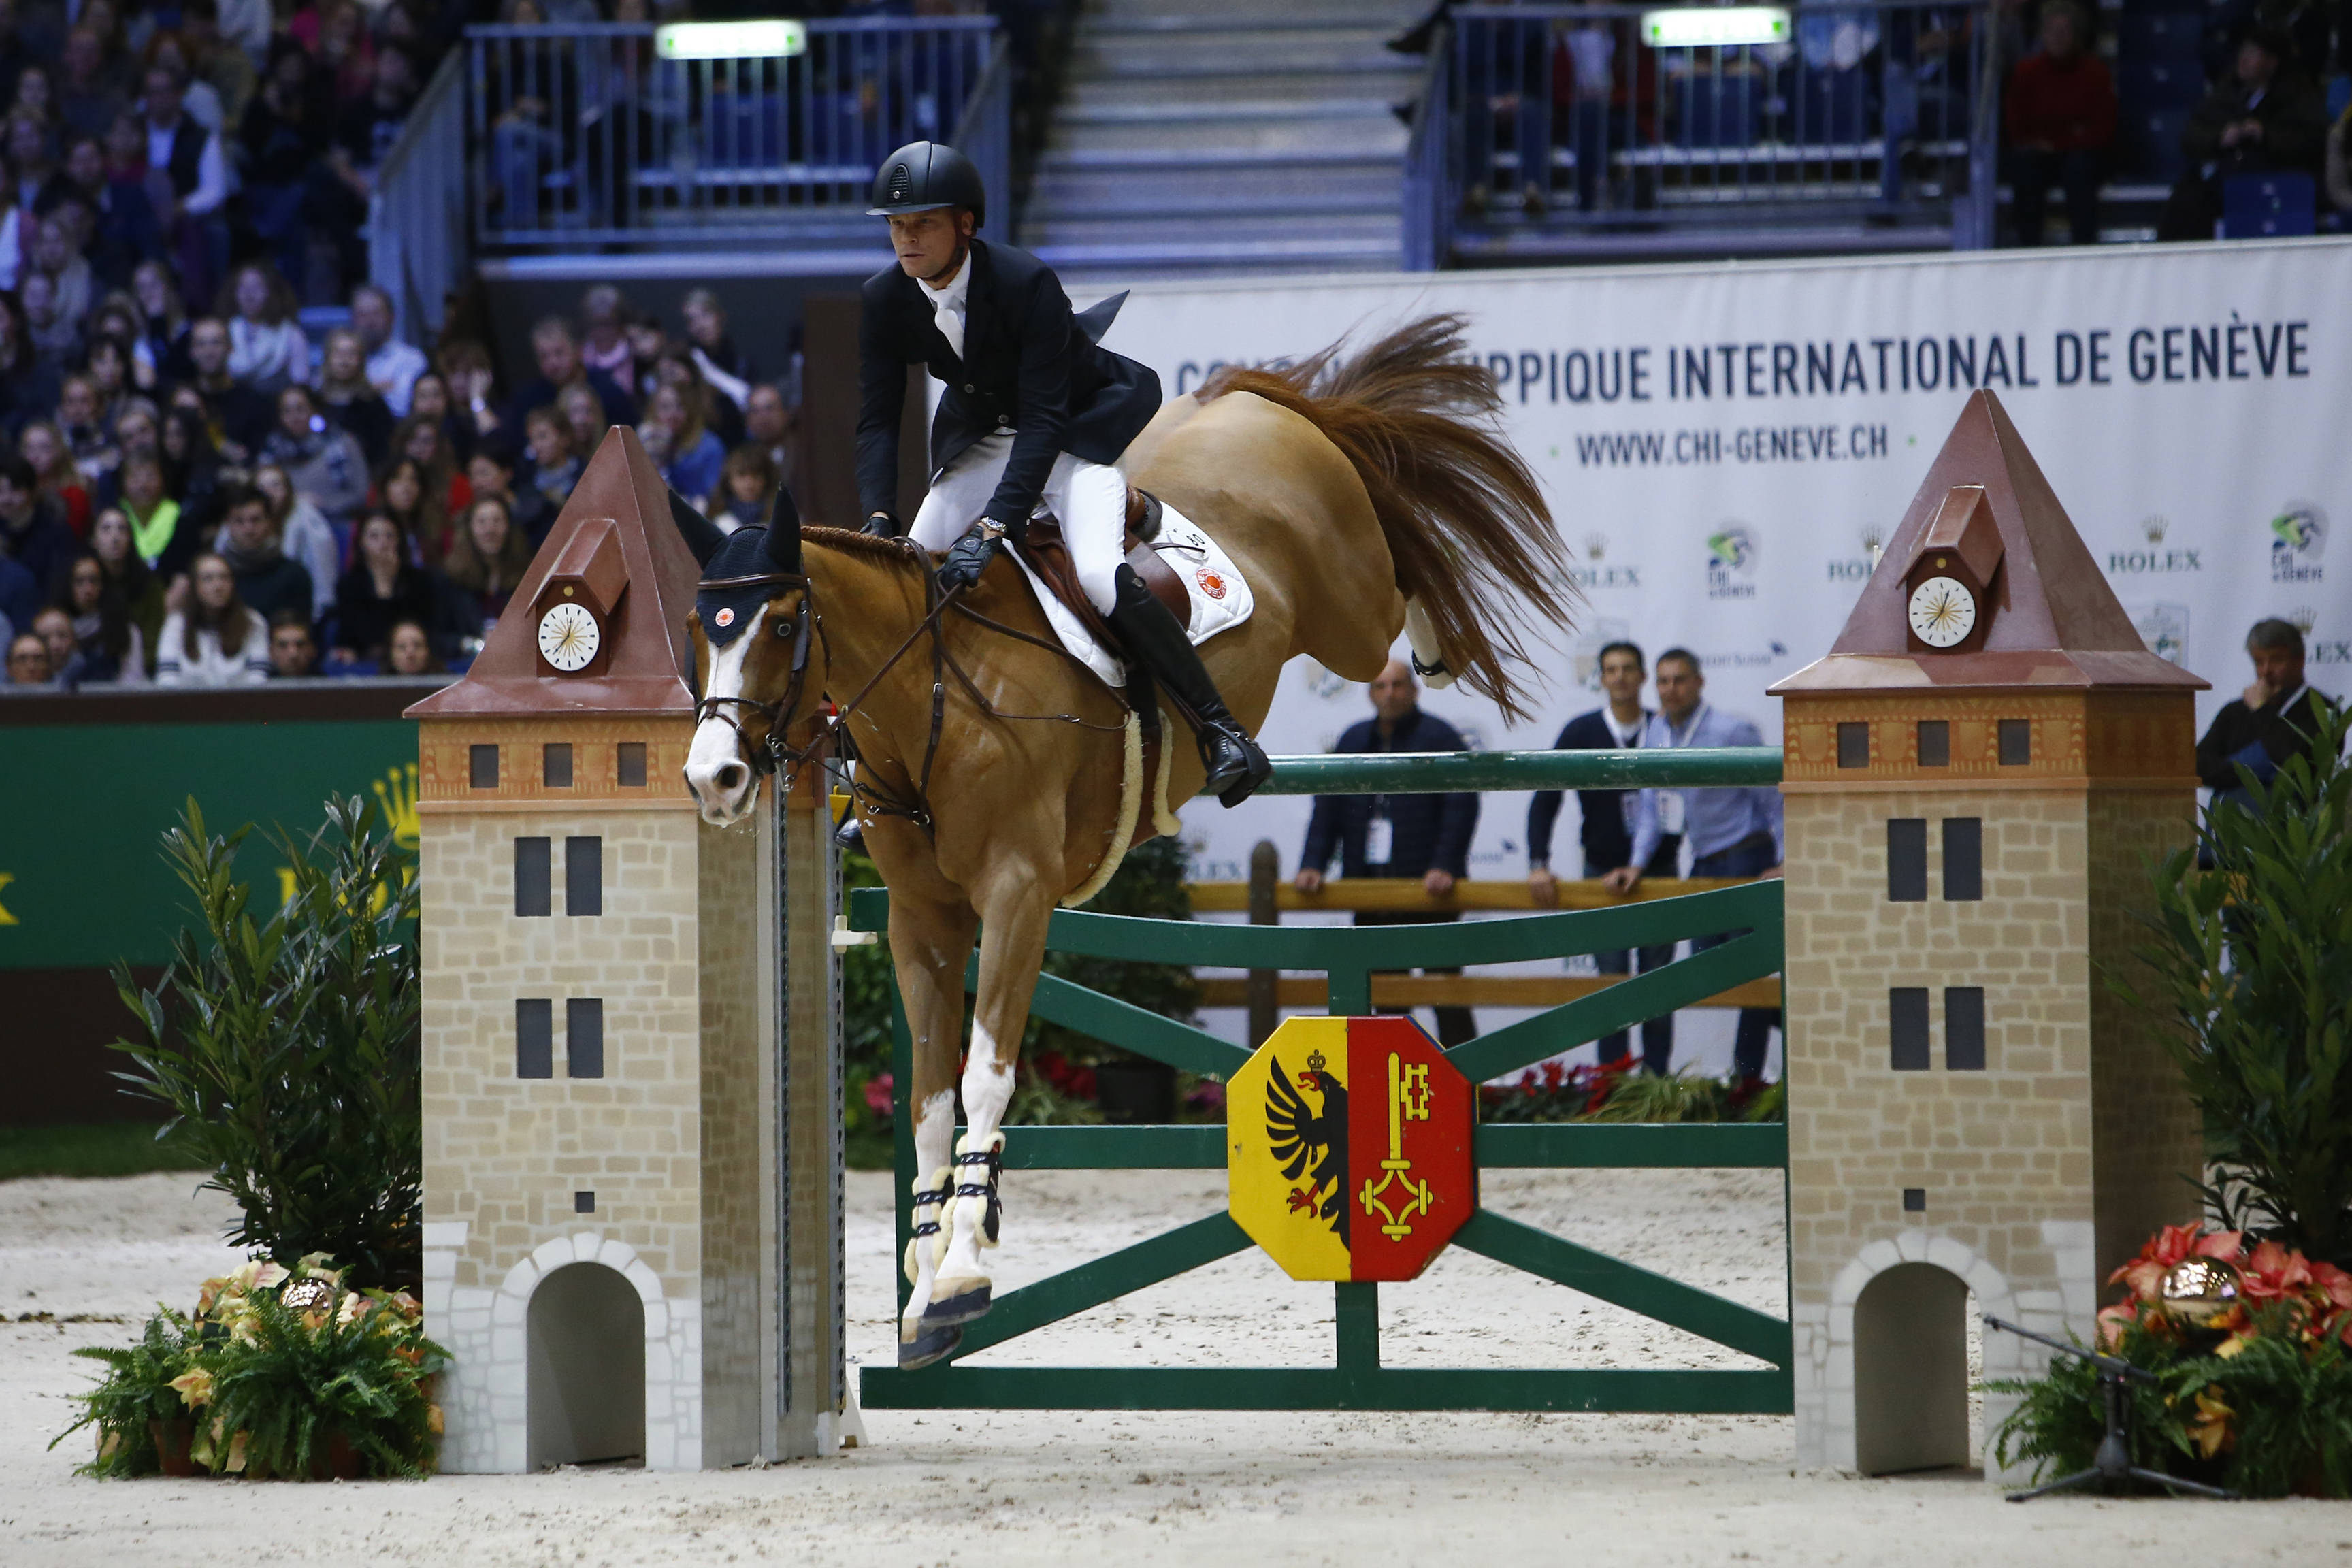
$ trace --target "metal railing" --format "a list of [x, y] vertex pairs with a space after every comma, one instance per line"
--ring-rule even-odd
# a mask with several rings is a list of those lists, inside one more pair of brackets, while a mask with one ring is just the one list
[[369, 269], [371, 281], [384, 289], [394, 302], [397, 336], [413, 343], [428, 342], [443, 325], [447, 300], [461, 281], [468, 259], [466, 191], [466, 124], [463, 64], [455, 51], [445, 57], [380, 165], [369, 205]]
[[801, 54], [709, 59], [663, 59], [648, 24], [471, 26], [465, 40], [467, 117], [475, 151], [471, 208], [475, 235], [486, 250], [605, 244], [776, 240], [872, 242], [872, 225], [863, 218], [873, 174], [887, 153], [910, 141], [961, 135], [994, 68], [1005, 79], [990, 89], [1009, 101], [1009, 80], [993, 17], [961, 16], [810, 20]]
[[1842, 223], [1855, 230], [1911, 228], [1913, 240], [1977, 247], [1990, 235], [1999, 100], [1989, 6], [1981, 0], [1865, 0], [1794, 7], [1789, 41], [1752, 47], [1654, 47], [1641, 40], [1642, 7], [1631, 5], [1470, 5], [1455, 10], [1443, 95], [1452, 145], [1415, 142], [1412, 179], [1444, 165], [1454, 253], [1577, 247], [1611, 229], [1680, 235], [1683, 248], [1726, 248], [1724, 234]]

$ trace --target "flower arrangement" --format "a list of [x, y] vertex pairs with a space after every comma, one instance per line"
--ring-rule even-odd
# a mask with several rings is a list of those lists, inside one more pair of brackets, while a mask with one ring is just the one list
[[[2255, 1496], [2352, 1496], [2352, 1274], [2270, 1240], [2184, 1226], [2165, 1227], [2109, 1279], [2129, 1294], [2098, 1314], [2100, 1348], [2157, 1375], [2156, 1384], [2130, 1384], [2134, 1463]], [[2022, 1400], [1996, 1434], [1996, 1454], [2003, 1464], [2032, 1459], [2038, 1472], [2087, 1469], [2104, 1428], [2101, 1394], [2088, 1364], [2067, 1357], [2039, 1380], [2011, 1380], [1989, 1385]]]
[[431, 1391], [448, 1357], [422, 1331], [420, 1305], [406, 1292], [345, 1289], [344, 1271], [322, 1254], [310, 1254], [289, 1268], [258, 1257], [203, 1285], [193, 1317], [161, 1306], [131, 1348], [87, 1348], [75, 1352], [107, 1365], [105, 1380], [79, 1397], [82, 1416], [55, 1442], [87, 1426], [98, 1428], [98, 1454], [81, 1473], [98, 1476], [212, 1473], [247, 1477], [421, 1476], [432, 1470], [444, 1420]]
[[1638, 1072], [1639, 1061], [1631, 1056], [1596, 1066], [1566, 1067], [1549, 1060], [1510, 1083], [1481, 1086], [1481, 1119], [1491, 1121], [1706, 1122], [1780, 1121], [1785, 1117], [1785, 1093], [1780, 1084], [1733, 1076], [1718, 1080], [1681, 1074], [1660, 1076]]

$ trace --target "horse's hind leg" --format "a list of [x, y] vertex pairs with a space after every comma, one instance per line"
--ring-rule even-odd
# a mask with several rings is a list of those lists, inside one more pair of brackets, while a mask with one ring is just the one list
[[1000, 1211], [997, 1189], [1003, 1145], [1001, 1125], [1013, 1093], [1019, 1050], [1040, 965], [1052, 904], [1033, 876], [1023, 876], [1013, 887], [978, 899], [982, 915], [980, 978], [971, 1043], [961, 1084], [967, 1131], [955, 1148], [955, 1194], [946, 1218], [947, 1234], [924, 1321], [926, 1331], [977, 1319], [990, 1308], [992, 1284], [981, 1262], [981, 1248], [997, 1242]]
[[889, 930], [892, 953], [914, 1049], [911, 1095], [917, 1157], [915, 1229], [904, 1264], [912, 1288], [901, 1322], [898, 1361], [903, 1368], [922, 1366], [952, 1352], [961, 1334], [954, 1326], [925, 1326], [924, 1315], [931, 1300], [942, 1210], [952, 1186], [951, 1159], [955, 1106], [954, 1077], [961, 1036], [965, 968], [971, 951], [976, 918], [968, 906], [894, 894]]

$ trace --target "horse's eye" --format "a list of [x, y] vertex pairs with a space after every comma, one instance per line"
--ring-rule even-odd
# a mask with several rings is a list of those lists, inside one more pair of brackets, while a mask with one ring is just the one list
[[775, 634], [781, 638], [789, 637], [792, 633], [793, 623], [779, 620], [775, 626]]

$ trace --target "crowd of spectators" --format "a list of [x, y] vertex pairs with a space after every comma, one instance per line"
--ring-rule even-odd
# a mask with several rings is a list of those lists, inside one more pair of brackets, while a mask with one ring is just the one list
[[486, 343], [450, 336], [428, 357], [394, 336], [392, 301], [369, 284], [353, 291], [349, 321], [310, 343], [296, 318], [291, 290], [272, 261], [256, 258], [229, 268], [214, 314], [193, 316], [181, 305], [170, 265], [149, 259], [89, 307], [87, 344], [69, 356], [43, 351], [20, 290], [0, 298], [0, 622], [10, 685], [73, 688], [110, 684], [215, 687], [311, 676], [420, 675], [464, 667], [499, 616], [598, 445], [615, 424], [634, 426], [668, 483], [729, 529], [761, 521], [792, 466], [794, 383], [769, 381], [732, 341], [721, 303], [707, 290], [688, 294], [673, 329], [604, 284], [587, 290], [575, 318], [548, 317], [530, 331], [530, 363], [502, 386]]

